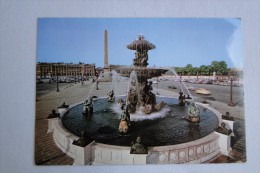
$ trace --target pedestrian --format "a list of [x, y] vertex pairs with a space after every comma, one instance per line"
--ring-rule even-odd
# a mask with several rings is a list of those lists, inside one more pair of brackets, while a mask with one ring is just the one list
[[99, 90], [98, 85], [99, 81], [96, 81], [96, 90]]

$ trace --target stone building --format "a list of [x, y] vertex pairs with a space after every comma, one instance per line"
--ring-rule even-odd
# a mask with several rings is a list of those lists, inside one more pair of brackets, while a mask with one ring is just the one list
[[95, 64], [87, 64], [81, 63], [77, 64], [69, 63], [39, 63], [41, 62], [37, 63], [36, 72], [36, 76], [40, 78], [50, 78], [54, 76], [67, 76], [71, 77], [76, 76], [80, 76], [84, 77], [89, 76], [95, 76], [96, 71], [95, 66]]

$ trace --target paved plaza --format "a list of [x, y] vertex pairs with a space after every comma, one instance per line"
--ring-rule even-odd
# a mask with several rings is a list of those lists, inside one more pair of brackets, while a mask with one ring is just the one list
[[[104, 97], [112, 88], [111, 82], [99, 82], [98, 89], [100, 90], [96, 90], [95, 84], [85, 80], [84, 84], [80, 83], [68, 83], [60, 85], [60, 92], [56, 92], [56, 84], [37, 84], [36, 102], [35, 137], [35, 163], [38, 165], [70, 165], [73, 163], [73, 159], [68, 156], [61, 151], [55, 144], [53, 140], [52, 133], [47, 133], [48, 126], [47, 117], [51, 112], [52, 109], [57, 109], [64, 102], [69, 105], [86, 100], [90, 92], [91, 96]], [[234, 127], [234, 131], [236, 138], [232, 139], [232, 143], [233, 149], [231, 157], [221, 156], [212, 161], [213, 163], [230, 162], [238, 162], [246, 160], [245, 153], [245, 136], [244, 115], [244, 111], [243, 107], [239, 106], [231, 107], [225, 103], [217, 101], [208, 100], [211, 106], [219, 111], [224, 115], [228, 110], [235, 119]], [[163, 81], [160, 81], [158, 87], [154, 86], [153, 93], [158, 93], [162, 96], [175, 97], [179, 97], [178, 90], [167, 89]], [[128, 87], [128, 80], [117, 82], [113, 87], [116, 95], [125, 95]], [[195, 95], [195, 102], [202, 99]], [[45, 90], [44, 88], [49, 88]]]

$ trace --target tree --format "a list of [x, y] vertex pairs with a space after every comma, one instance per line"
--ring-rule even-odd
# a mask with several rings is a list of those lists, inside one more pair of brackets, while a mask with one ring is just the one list
[[227, 65], [225, 61], [218, 61], [220, 62], [216, 61], [212, 61], [211, 66], [213, 71], [215, 71], [217, 75], [228, 75], [229, 69], [228, 71]]
[[198, 67], [194, 67], [192, 71], [192, 75], [199, 75], [199, 71], [200, 72]]
[[209, 71], [209, 67], [204, 65], [202, 65], [199, 67], [200, 75], [208, 75]]
[[192, 71], [193, 71], [193, 67], [192, 64], [187, 64], [185, 68], [186, 73], [189, 75], [191, 75]]

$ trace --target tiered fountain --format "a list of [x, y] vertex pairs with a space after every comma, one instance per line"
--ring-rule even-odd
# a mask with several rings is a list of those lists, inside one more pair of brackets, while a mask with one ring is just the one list
[[[74, 164], [146, 164], [171, 163], [202, 163], [210, 160], [220, 154], [220, 152], [228, 155], [230, 150], [229, 137], [228, 133], [224, 137], [213, 131], [219, 128], [222, 121], [221, 114], [216, 110], [198, 103], [184, 101], [184, 98], [173, 98], [166, 96], [154, 96], [152, 85], [147, 80], [150, 78], [159, 76], [162, 72], [168, 70], [146, 68], [148, 64], [148, 51], [156, 47], [147, 41], [140, 35], [137, 40], [127, 46], [130, 50], [135, 50], [135, 57], [133, 61], [135, 68], [128, 68], [124, 70], [130, 71], [129, 76], [129, 84], [125, 95], [116, 95], [117, 91], [110, 93], [108, 98], [106, 97], [91, 100], [91, 110], [93, 107], [93, 113], [86, 114], [88, 102], [84, 103], [78, 103], [69, 106], [66, 111], [61, 112], [60, 119], [52, 123], [49, 131], [54, 131], [54, 141], [60, 149], [76, 160]], [[117, 81], [118, 74], [113, 71], [112, 76], [113, 80]], [[85, 114], [82, 114], [82, 110], [85, 110]]]

